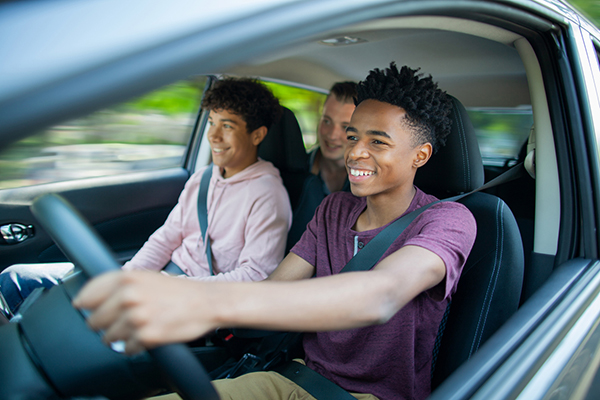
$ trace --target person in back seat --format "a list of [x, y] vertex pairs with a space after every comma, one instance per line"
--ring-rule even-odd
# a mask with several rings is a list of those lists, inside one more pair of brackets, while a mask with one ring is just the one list
[[309, 159], [309, 171], [321, 179], [323, 186], [323, 195], [325, 196], [333, 192], [343, 190], [350, 191], [344, 160], [344, 155], [346, 140], [346, 130], [355, 107], [354, 102], [356, 95], [356, 83], [349, 81], [345, 82], [338, 82], [333, 85], [324, 103], [322, 113], [317, 130], [319, 146], [311, 151]]
[[[214, 165], [202, 168], [191, 176], [163, 226], [153, 233], [144, 245], [129, 262], [123, 266], [123, 270], [147, 270], [160, 271], [169, 264], [169, 271], [176, 271], [192, 280], [217, 281], [253, 281], [266, 279], [284, 257], [286, 240], [292, 217], [290, 202], [278, 171], [272, 164], [257, 157], [257, 148], [266, 135], [268, 128], [280, 117], [281, 109], [278, 101], [266, 87], [256, 80], [243, 78], [228, 78], [217, 82], [206, 94], [201, 107], [210, 111], [208, 136]], [[13, 313], [34, 288], [42, 286], [50, 287], [74, 268], [70, 265], [23, 264], [10, 267], [0, 275], [0, 288]], [[211, 242], [214, 276], [210, 271], [198, 217], [198, 194], [201, 178], [206, 168], [213, 169], [207, 196], [208, 232]]]
[[[432, 80], [405, 66], [400, 71], [393, 62], [386, 70], [375, 69], [358, 85], [356, 107], [347, 130], [348, 145], [345, 151], [345, 164], [352, 192], [334, 192], [323, 201], [303, 236], [266, 282], [208, 284], [177, 279], [135, 271], [107, 273], [89, 282], [74, 300], [74, 306], [92, 311], [87, 323], [94, 329], [103, 330], [107, 342], [124, 340], [129, 354], [166, 343], [190, 341], [219, 327], [239, 327], [304, 332], [305, 365], [352, 393], [357, 399], [425, 399], [431, 391], [431, 369], [433, 348], [440, 323], [453, 294], [476, 235], [476, 221], [467, 207], [455, 202], [439, 202], [420, 214], [395, 240], [370, 271], [340, 273], [344, 266], [389, 224], [406, 214], [438, 200], [413, 186], [415, 175], [450, 133], [450, 99]], [[302, 388], [275, 371], [249, 373], [238, 378], [213, 382], [221, 399], [315, 399]], [[136, 298], [135, 304], [125, 298]]]

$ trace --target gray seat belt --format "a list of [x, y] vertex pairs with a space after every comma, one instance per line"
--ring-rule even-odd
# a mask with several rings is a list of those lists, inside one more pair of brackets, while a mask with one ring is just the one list
[[[371, 269], [379, 260], [389, 247], [415, 218], [430, 207], [441, 202], [456, 201], [469, 195], [516, 179], [524, 174], [524, 164], [520, 163], [473, 191], [445, 199], [433, 202], [399, 218], [379, 233], [359, 252], [348, 262], [340, 272], [366, 271]], [[292, 361], [274, 368], [274, 370], [300, 386], [318, 400], [357, 400], [344, 389], [306, 366], [297, 362]]]
[[[212, 261], [212, 254], [210, 244], [210, 239], [207, 233], [207, 194], [212, 174], [213, 166], [211, 163], [203, 173], [199, 187], [198, 196], [198, 216], [201, 233], [201, 235], [206, 247], [206, 254], [211, 276], [214, 275]], [[185, 275], [185, 272], [171, 260], [170, 260], [163, 269], [166, 272], [172, 275]]]
[[212, 255], [210, 242], [210, 238], [207, 231], [208, 224], [207, 219], [207, 199], [208, 191], [213, 169], [213, 164], [210, 164], [204, 172], [200, 183], [198, 197], [198, 217], [202, 236], [205, 246], [207, 259], [211, 276], [214, 275], [212, 260]]

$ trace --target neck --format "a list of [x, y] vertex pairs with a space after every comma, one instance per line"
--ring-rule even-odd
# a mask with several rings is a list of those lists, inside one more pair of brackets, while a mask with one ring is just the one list
[[355, 230], [360, 231], [370, 230], [379, 228], [395, 220], [405, 213], [412, 201], [416, 193], [415, 187], [411, 184], [410, 186], [399, 193], [382, 193], [375, 195], [367, 196], [367, 206], [365, 210], [359, 217], [356, 223]]

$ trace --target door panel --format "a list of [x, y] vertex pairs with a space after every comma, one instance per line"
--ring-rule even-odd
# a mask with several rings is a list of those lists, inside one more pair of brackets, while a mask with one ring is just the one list
[[38, 225], [29, 208], [34, 198], [45, 193], [57, 193], [69, 200], [96, 229], [121, 260], [125, 261], [139, 249], [154, 230], [161, 226], [170, 211], [177, 202], [180, 193], [189, 177], [188, 171], [183, 168], [174, 168], [164, 170], [40, 185], [0, 191], [0, 225], [15, 223], [33, 226], [35, 236], [17, 244], [0, 244], [0, 270], [17, 263], [64, 261], [64, 257], [48, 236]]

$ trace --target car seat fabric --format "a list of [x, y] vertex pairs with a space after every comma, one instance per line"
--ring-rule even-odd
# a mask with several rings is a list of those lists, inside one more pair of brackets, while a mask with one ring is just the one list
[[288, 235], [286, 254], [300, 238], [304, 232], [308, 223], [312, 218], [317, 207], [324, 198], [321, 179], [307, 170], [308, 160], [308, 155], [305, 150], [300, 127], [293, 112], [283, 106], [283, 113], [281, 119], [273, 124], [258, 150], [258, 155], [262, 158], [273, 163], [280, 171], [285, 186], [289, 194], [293, 212], [293, 219]]
[[484, 183], [484, 173], [483, 164], [474, 129], [465, 108], [456, 98], [449, 96], [452, 102], [451, 120], [452, 118], [451, 133], [447, 138], [446, 144], [437, 151], [423, 167], [419, 168], [415, 177], [415, 185], [425, 192], [441, 199], [458, 194], [472, 191]]
[[[523, 278], [523, 249], [518, 226], [509, 207], [498, 197], [485, 193], [474, 193], [460, 200], [474, 214], [478, 229], [475, 243], [465, 265], [455, 294], [439, 330], [432, 367], [432, 388], [436, 387], [457, 368], [474, 354], [483, 344], [518, 308]], [[482, 185], [484, 178], [483, 166], [474, 130], [465, 109], [457, 99], [452, 98], [452, 132], [445, 147], [441, 148], [417, 174], [417, 186], [441, 198], [470, 191]]]
[[301, 130], [297, 120], [293, 112], [287, 108], [282, 107], [283, 111], [282, 116], [270, 128], [265, 138], [258, 148], [258, 156], [267, 161], [271, 162], [279, 169], [284, 185], [289, 193], [292, 210], [297, 208], [298, 203], [307, 174], [306, 167], [308, 160], [308, 156], [305, 149]]

